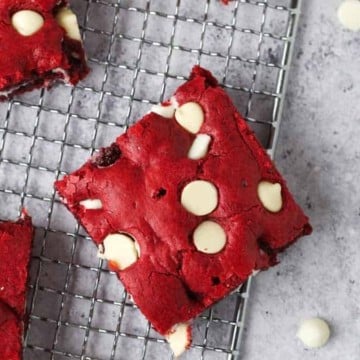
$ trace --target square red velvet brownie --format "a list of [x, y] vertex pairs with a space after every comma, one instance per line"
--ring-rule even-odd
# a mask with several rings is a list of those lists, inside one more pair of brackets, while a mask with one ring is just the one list
[[[190, 343], [189, 321], [234, 290], [256, 270], [263, 270], [277, 263], [276, 255], [301, 236], [312, 232], [308, 220], [289, 192], [285, 182], [228, 96], [209, 72], [196, 66], [190, 76], [190, 80], [181, 86], [170, 101], [153, 107], [152, 111], [120, 137], [109, 147], [103, 149], [78, 170], [56, 183], [56, 187], [65, 204], [82, 224], [99, 247], [99, 255], [108, 260], [141, 310], [157, 330], [168, 337], [176, 355]], [[179, 349], [177, 340], [184, 341]]]
[[0, 0], [0, 39], [2, 54], [0, 61], [0, 99], [5, 99], [15, 94], [43, 86], [47, 87], [51, 85], [58, 79], [74, 85], [88, 73], [82, 42], [76, 17], [67, 5], [67, 0], [26, 0], [22, 1]]
[[0, 222], [0, 349], [1, 359], [14, 360], [18, 360], [22, 358], [22, 343], [23, 323], [25, 311], [26, 292], [26, 288], [28, 276], [28, 270], [33, 233], [33, 229], [30, 217], [23, 212], [22, 217], [16, 222]]

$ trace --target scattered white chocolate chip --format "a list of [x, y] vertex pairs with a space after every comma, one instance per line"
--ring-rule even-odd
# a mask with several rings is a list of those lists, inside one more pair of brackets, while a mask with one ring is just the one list
[[191, 342], [191, 332], [190, 325], [186, 323], [180, 323], [176, 325], [175, 325], [171, 331], [167, 336], [166, 334], [166, 338], [172, 350], [175, 357], [177, 357], [183, 353], [189, 346]]
[[204, 113], [201, 107], [198, 103], [192, 102], [188, 102], [179, 107], [175, 112], [175, 117], [177, 122], [184, 128], [188, 131], [194, 134], [199, 131], [204, 121]]
[[124, 234], [110, 234], [104, 239], [103, 244], [103, 248], [99, 248], [98, 257], [104, 259], [111, 261], [117, 264], [118, 268], [121, 270], [123, 270], [135, 263], [139, 257], [139, 252], [136, 250], [139, 248], [134, 239], [128, 235]]
[[16, 30], [19, 33], [24, 36], [30, 36], [37, 32], [44, 24], [44, 20], [42, 16], [38, 13], [34, 11], [30, 10], [22, 10], [15, 13], [14, 14], [11, 19], [12, 25]]
[[304, 320], [301, 324], [297, 333], [297, 336], [303, 343], [307, 348], [318, 348], [324, 346], [328, 342], [330, 335], [330, 329], [328, 324], [323, 319], [317, 318], [309, 318], [311, 319]]
[[164, 106], [160, 104], [156, 105], [153, 105], [151, 109], [151, 112], [155, 113], [165, 118], [169, 118], [170, 119], [174, 117], [175, 109], [175, 107], [171, 104]]
[[183, 190], [181, 196], [181, 203], [184, 208], [191, 213], [195, 215], [200, 216], [205, 215], [210, 213], [217, 207], [218, 203], [218, 192], [216, 187], [210, 182], [202, 180], [195, 180], [186, 185]]
[[72, 12], [70, 8], [66, 7], [62, 7], [57, 13], [56, 16], [56, 20], [59, 25], [65, 30], [68, 37], [74, 40], [82, 41], [81, 40], [81, 36], [77, 19], [76, 15]]
[[87, 199], [79, 202], [79, 204], [85, 208], [85, 209], [90, 210], [95, 210], [100, 209], [103, 207], [102, 203], [100, 199]]
[[196, 228], [194, 232], [193, 237], [194, 244], [198, 251], [209, 254], [214, 254], [219, 252], [223, 249], [226, 244], [226, 236], [225, 232], [221, 226], [215, 222], [211, 221], [204, 221]]
[[205, 134], [198, 134], [192, 144], [190, 149], [188, 153], [188, 158], [195, 160], [201, 159], [207, 155], [209, 145], [211, 141], [211, 137], [209, 135]]
[[273, 183], [266, 181], [261, 181], [258, 185], [258, 196], [262, 204], [268, 211], [273, 212], [278, 212], [282, 209], [282, 204], [281, 185], [278, 183]]
[[360, 29], [360, 1], [358, 0], [347, 0], [343, 2], [342, 3], [338, 9], [338, 16], [339, 20], [344, 27], [350, 30], [355, 31], [359, 31]]

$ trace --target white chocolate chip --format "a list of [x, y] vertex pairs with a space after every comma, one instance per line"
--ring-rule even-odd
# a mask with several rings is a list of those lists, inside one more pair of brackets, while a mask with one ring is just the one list
[[258, 185], [258, 196], [262, 204], [268, 211], [276, 213], [280, 211], [282, 207], [282, 203], [281, 186], [279, 183], [273, 183], [266, 181], [261, 181]]
[[214, 254], [219, 252], [223, 249], [226, 244], [226, 236], [225, 232], [221, 226], [215, 222], [211, 221], [204, 221], [196, 228], [194, 232], [193, 237], [194, 244], [198, 251], [208, 254]]
[[186, 185], [183, 190], [181, 196], [181, 203], [184, 208], [191, 213], [195, 215], [200, 216], [205, 215], [210, 213], [217, 207], [218, 203], [218, 192], [216, 187], [210, 182], [202, 180], [195, 180]]
[[204, 121], [204, 113], [201, 107], [198, 103], [192, 102], [188, 102], [179, 107], [175, 112], [175, 116], [176, 120], [183, 128], [192, 133], [195, 134], [199, 131]]
[[60, 9], [56, 15], [56, 20], [59, 25], [65, 30], [68, 37], [74, 40], [82, 41], [81, 40], [81, 36], [77, 19], [76, 15], [72, 12], [70, 8], [66, 7], [65, 7], [61, 9]]
[[330, 329], [328, 324], [323, 320], [319, 318], [312, 318], [306, 320], [302, 322], [297, 333], [297, 336], [303, 343], [307, 348], [318, 348], [324, 346], [328, 342], [330, 335]]
[[103, 244], [103, 248], [99, 248], [98, 257], [116, 263], [119, 269], [123, 270], [135, 263], [139, 257], [139, 253], [138, 251], [139, 247], [134, 239], [128, 235], [124, 234], [110, 234], [104, 239]]
[[347, 0], [342, 3], [338, 9], [338, 17], [342, 25], [347, 29], [354, 31], [359, 31], [360, 29], [360, 1], [358, 0]]
[[166, 334], [166, 338], [169, 343], [170, 347], [172, 350], [175, 357], [177, 357], [183, 353], [190, 345], [191, 341], [191, 332], [190, 325], [186, 323], [180, 323], [176, 325], [175, 325], [171, 331], [167, 336]]
[[87, 199], [79, 202], [79, 204], [85, 208], [85, 209], [90, 210], [95, 210], [100, 209], [103, 207], [102, 203], [100, 199]]
[[175, 109], [175, 107], [171, 104], [166, 106], [160, 105], [153, 105], [151, 109], [151, 112], [155, 113], [165, 118], [169, 118], [170, 119], [174, 117]]
[[42, 16], [38, 13], [34, 11], [30, 10], [22, 10], [15, 13], [12, 17], [11, 21], [13, 26], [17, 32], [24, 36], [30, 36], [37, 32], [44, 24], [44, 20]]
[[192, 144], [190, 149], [188, 153], [188, 158], [192, 159], [193, 160], [197, 160], [202, 158], [206, 156], [208, 152], [208, 148], [211, 141], [211, 137], [209, 135], [205, 134], [198, 134]]

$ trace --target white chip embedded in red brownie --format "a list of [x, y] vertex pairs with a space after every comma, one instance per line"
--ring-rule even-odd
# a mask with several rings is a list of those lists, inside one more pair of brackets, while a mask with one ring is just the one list
[[0, 101], [9, 98], [15, 94], [44, 86], [49, 88], [57, 79], [73, 84], [85, 77], [88, 71], [76, 16], [69, 8], [67, 0], [26, 0], [22, 1], [2, 0], [0, 4], [0, 40], [2, 52], [0, 59]]
[[277, 264], [276, 255], [299, 237], [312, 232], [307, 218], [291, 196], [283, 179], [249, 127], [233, 105], [229, 97], [209, 72], [199, 67], [195, 67], [188, 81], [177, 90], [171, 101], [155, 106], [151, 112], [121, 136], [108, 148], [103, 149], [78, 170], [56, 183], [56, 187], [66, 205], [82, 224], [99, 247], [99, 255], [108, 260], [141, 310], [159, 332], [167, 336], [176, 354], [191, 343], [187, 322], [231, 292], [246, 280], [255, 271]]

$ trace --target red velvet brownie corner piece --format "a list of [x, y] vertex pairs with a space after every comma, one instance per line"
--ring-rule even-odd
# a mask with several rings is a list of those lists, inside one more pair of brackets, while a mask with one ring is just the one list
[[15, 94], [36, 88], [50, 86], [58, 79], [74, 85], [88, 73], [84, 52], [76, 17], [67, 6], [67, 0], [26, 0], [22, 1], [0, 0], [0, 40], [2, 52], [0, 59], [0, 100], [8, 98]]
[[26, 292], [26, 288], [28, 276], [28, 268], [30, 256], [33, 231], [30, 217], [23, 211], [22, 217], [16, 222], [0, 222], [0, 349], [1, 359], [14, 360], [22, 359], [22, 342], [23, 322], [25, 310]]
[[189, 345], [190, 337], [181, 324], [185, 324], [208, 307], [223, 298], [247, 279], [254, 270], [265, 269], [277, 263], [276, 254], [286, 248], [300, 236], [312, 232], [308, 220], [289, 192], [283, 179], [225, 92], [209, 72], [199, 67], [195, 67], [188, 81], [178, 89], [171, 101], [153, 107], [152, 111], [120, 137], [108, 148], [103, 149], [78, 170], [56, 183], [56, 187], [68, 208], [79, 220], [99, 247], [99, 256], [108, 259], [139, 307], [160, 333], [173, 336], [185, 346]]

